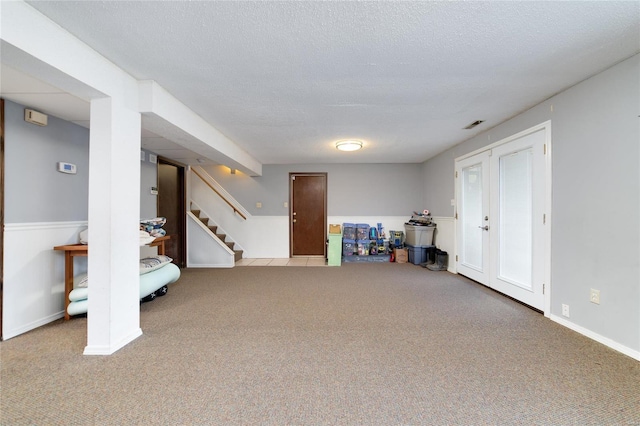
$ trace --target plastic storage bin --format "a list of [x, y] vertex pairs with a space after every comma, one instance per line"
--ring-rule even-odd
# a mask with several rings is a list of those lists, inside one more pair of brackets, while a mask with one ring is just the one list
[[406, 233], [405, 243], [412, 246], [416, 247], [423, 246], [429, 246], [433, 244], [433, 238], [435, 227], [433, 226], [426, 226], [412, 225], [404, 224]]
[[369, 238], [369, 228], [370, 228], [368, 224], [364, 224], [360, 223], [356, 225], [356, 240], [368, 240]]
[[352, 223], [343, 223], [343, 238], [349, 240], [354, 240], [355, 242], [356, 236], [356, 225]]
[[357, 252], [357, 248], [355, 240], [351, 239], [344, 239], [343, 237], [342, 244], [342, 252], [343, 256], [350, 256]]
[[357, 250], [357, 254], [360, 255], [369, 255], [370, 242], [371, 241], [367, 239], [365, 240], [356, 240]]
[[408, 259], [409, 263], [411, 263], [415, 265], [419, 265], [423, 263], [427, 262], [428, 257], [427, 255], [428, 251], [427, 247], [418, 246], [414, 246], [407, 244], [406, 247], [408, 250]]

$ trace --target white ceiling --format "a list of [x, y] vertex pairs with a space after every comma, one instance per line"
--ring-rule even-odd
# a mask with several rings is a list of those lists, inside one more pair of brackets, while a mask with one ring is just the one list
[[[640, 51], [640, 3], [636, 1], [557, 2], [553, 1], [494, 2], [230, 1], [31, 1], [27, 2], [139, 80], [154, 80], [263, 164], [310, 163], [417, 163], [500, 123], [522, 111]], [[26, 83], [4, 66], [2, 70], [2, 95], [32, 107], [41, 102], [51, 114], [88, 126], [88, 104], [36, 81]], [[143, 145], [173, 159], [189, 156], [171, 140], [171, 136], [146, 134]], [[344, 138], [358, 138], [365, 141], [365, 149], [354, 153], [337, 153], [332, 142]], [[473, 130], [462, 129], [474, 120], [487, 120]]]

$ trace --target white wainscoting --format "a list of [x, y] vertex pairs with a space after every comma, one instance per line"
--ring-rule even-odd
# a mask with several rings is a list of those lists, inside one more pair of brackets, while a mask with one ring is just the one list
[[[289, 216], [253, 216], [248, 218], [240, 237], [243, 242], [244, 258], [289, 258]], [[404, 223], [408, 220], [408, 216], [327, 216], [327, 224], [360, 223], [365, 223], [371, 226], [376, 226], [378, 222], [383, 224], [387, 237], [390, 230], [404, 230]]]
[[[54, 246], [77, 243], [79, 239], [79, 232], [87, 228], [87, 222], [73, 222], [23, 223], [4, 224], [4, 279], [3, 302], [3, 338], [8, 339], [48, 323], [62, 317], [64, 312], [64, 252], [52, 250]], [[87, 258], [76, 258], [74, 265], [76, 274], [87, 272]]]
[[447, 252], [449, 257], [448, 266], [448, 271], [456, 274], [455, 252], [456, 248], [455, 241], [455, 219], [452, 217], [433, 217], [433, 221], [437, 226], [434, 238], [436, 247], [439, 249]]

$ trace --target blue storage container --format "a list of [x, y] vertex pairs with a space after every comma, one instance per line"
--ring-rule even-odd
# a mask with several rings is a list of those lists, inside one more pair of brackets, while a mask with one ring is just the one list
[[358, 255], [369, 255], [370, 240], [366, 239], [361, 239], [363, 240], [356, 240], [357, 252]]
[[345, 239], [352, 240], [356, 240], [356, 225], [352, 223], [343, 223], [343, 238]]
[[427, 262], [427, 246], [413, 246], [408, 244], [404, 244], [408, 250], [408, 259], [409, 263], [416, 265], [420, 265], [422, 263]]
[[354, 255], [357, 251], [356, 241], [353, 239], [344, 239], [343, 237], [342, 244], [342, 252], [343, 256], [349, 256]]
[[370, 228], [368, 224], [364, 224], [360, 223], [356, 225], [356, 240], [364, 240], [369, 239], [369, 228]]

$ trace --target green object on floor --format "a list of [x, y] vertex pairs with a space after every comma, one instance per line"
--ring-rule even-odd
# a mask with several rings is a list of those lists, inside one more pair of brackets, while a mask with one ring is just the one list
[[342, 246], [342, 234], [329, 234], [328, 255], [328, 266], [341, 266]]

